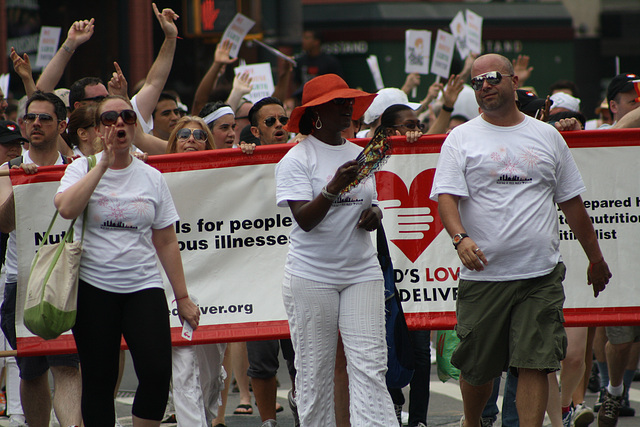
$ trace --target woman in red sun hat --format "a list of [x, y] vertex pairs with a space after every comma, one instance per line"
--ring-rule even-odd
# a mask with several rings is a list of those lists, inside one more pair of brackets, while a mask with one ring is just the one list
[[384, 280], [369, 233], [381, 224], [382, 212], [378, 207], [374, 178], [367, 179], [348, 191], [342, 192], [357, 177], [358, 163], [354, 160], [363, 149], [341, 137], [341, 131], [350, 126], [351, 120], [360, 118], [376, 95], [352, 89], [336, 74], [318, 76], [304, 85], [302, 103], [292, 113], [286, 130], [297, 132], [308, 136], [289, 151], [276, 167], [277, 202], [280, 207], [289, 207], [295, 220], [291, 233], [283, 287], [283, 296], [296, 356], [296, 397], [301, 426], [335, 426], [333, 390], [333, 376], [339, 330], [346, 354], [349, 378], [351, 425], [386, 426], [397, 425], [392, 402], [386, 388], [387, 351], [384, 324]]

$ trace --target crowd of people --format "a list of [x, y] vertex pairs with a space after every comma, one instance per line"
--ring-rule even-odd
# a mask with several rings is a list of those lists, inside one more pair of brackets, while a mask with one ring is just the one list
[[[54, 198], [55, 207], [63, 218], [77, 218], [75, 235], [84, 237], [78, 296], [78, 315], [73, 334], [79, 354], [6, 358], [8, 412], [13, 426], [48, 427], [52, 407], [61, 426], [118, 426], [113, 402], [123, 370], [122, 336], [130, 349], [139, 383], [132, 410], [133, 426], [158, 426], [165, 417], [170, 390], [178, 426], [224, 427], [227, 397], [234, 376], [241, 398], [233, 414], [253, 414], [252, 391], [263, 427], [278, 427], [277, 379], [278, 355], [282, 350], [293, 386], [288, 399], [297, 426], [402, 426], [403, 390], [387, 387], [383, 275], [369, 234], [381, 225], [383, 212], [378, 205], [375, 178], [350, 188], [358, 170], [357, 155], [362, 149], [349, 139], [371, 137], [379, 130], [417, 144], [423, 134], [446, 134], [430, 195], [438, 203], [440, 216], [462, 265], [456, 305], [458, 345], [450, 360], [459, 370], [464, 413], [460, 427], [490, 427], [497, 419], [496, 399], [502, 372], [507, 372], [502, 426], [541, 426], [546, 410], [554, 427], [586, 427], [597, 419], [598, 427], [614, 427], [619, 416], [634, 416], [628, 394], [640, 353], [640, 327], [563, 328], [564, 266], [559, 250], [557, 204], [585, 252], [588, 266], [587, 280], [597, 298], [612, 276], [594, 231], [580, 195], [586, 188], [560, 131], [640, 127], [640, 84], [633, 73], [614, 76], [595, 120], [587, 121], [580, 109], [579, 89], [570, 81], [559, 80], [544, 98], [525, 85], [533, 70], [526, 55], [510, 60], [497, 54], [471, 55], [446, 83], [434, 82], [421, 102], [409, 102], [408, 94], [421, 83], [419, 74], [409, 74], [402, 88], [387, 87], [373, 94], [347, 86], [338, 60], [321, 52], [321, 34], [305, 30], [298, 70], [285, 65], [272, 95], [252, 104], [245, 97], [253, 88], [248, 74], [238, 74], [226, 90], [219, 77], [231, 63], [229, 43], [220, 43], [188, 109], [168, 81], [176, 47], [177, 15], [170, 9], [158, 10], [154, 3], [153, 11], [166, 38], [145, 80], [131, 88], [117, 62], [107, 84], [94, 75], [77, 80], [69, 89], [55, 89], [70, 59], [93, 35], [95, 20], [74, 21], [62, 46], [35, 81], [28, 56], [10, 50], [15, 72], [23, 83], [26, 96], [11, 109], [0, 94], [0, 170], [19, 168], [32, 175], [42, 166], [69, 164]], [[179, 218], [162, 174], [145, 163], [149, 155], [235, 148], [250, 156], [260, 145], [297, 143], [276, 166], [276, 204], [289, 210], [294, 220], [284, 272], [283, 299], [292, 339], [171, 347], [167, 302], [156, 256], [170, 281], [180, 319], [196, 330], [200, 312], [189, 294], [173, 224]], [[11, 347], [16, 348], [15, 318], [18, 271], [15, 204], [9, 176], [0, 176], [0, 230], [3, 236], [4, 296], [1, 312], [1, 327]], [[430, 376], [430, 331], [410, 331], [416, 366], [409, 399], [409, 427], [426, 427]], [[491, 158], [498, 152], [516, 156], [529, 150], [540, 154], [524, 185], [505, 185]], [[111, 221], [104, 201], [133, 202], [145, 204], [126, 228]], [[583, 400], [595, 357], [601, 391], [595, 412]], [[47, 372], [54, 374], [52, 399]]]

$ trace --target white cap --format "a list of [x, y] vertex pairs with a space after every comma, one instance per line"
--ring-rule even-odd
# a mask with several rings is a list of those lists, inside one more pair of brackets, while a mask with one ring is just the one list
[[580, 110], [580, 104], [581, 100], [563, 92], [557, 92], [550, 96], [550, 100], [554, 102], [553, 103], [550, 109], [562, 108], [570, 111], [579, 112]]
[[380, 117], [386, 109], [392, 105], [400, 104], [405, 105], [416, 111], [420, 107], [420, 103], [409, 102], [408, 99], [407, 94], [401, 90], [396, 88], [383, 88], [377, 92], [377, 95], [369, 107], [364, 114], [364, 124], [370, 124]]

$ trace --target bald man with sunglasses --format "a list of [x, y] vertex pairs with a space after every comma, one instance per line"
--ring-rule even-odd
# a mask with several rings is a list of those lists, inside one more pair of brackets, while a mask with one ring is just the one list
[[438, 202], [440, 216], [462, 263], [456, 308], [457, 322], [456, 329], [460, 342], [452, 356], [452, 363], [461, 370], [460, 386], [463, 398], [464, 417], [460, 427], [480, 427], [482, 411], [492, 391], [493, 379], [508, 369], [519, 377], [516, 399], [520, 425], [524, 427], [538, 427], [542, 425], [548, 394], [547, 374], [558, 370], [566, 352], [566, 336], [562, 322], [564, 265], [559, 252], [559, 236], [556, 204], [560, 207], [589, 259], [587, 282], [593, 286], [594, 297], [604, 289], [611, 275], [598, 244], [593, 227], [580, 196], [585, 187], [568, 147], [556, 128], [521, 113], [515, 102], [518, 79], [509, 60], [501, 55], [488, 54], [475, 59], [470, 79], [482, 115], [453, 129], [442, 146], [430, 198]]

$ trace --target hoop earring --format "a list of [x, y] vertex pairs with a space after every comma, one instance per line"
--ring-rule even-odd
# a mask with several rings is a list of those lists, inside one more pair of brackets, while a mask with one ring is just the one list
[[315, 122], [314, 127], [318, 130], [320, 130], [321, 129], [323, 125], [320, 118], [319, 114], [317, 114], [317, 118]]

